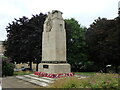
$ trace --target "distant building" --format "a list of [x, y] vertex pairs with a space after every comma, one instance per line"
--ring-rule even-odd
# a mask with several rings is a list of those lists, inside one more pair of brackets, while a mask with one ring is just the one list
[[4, 49], [3, 45], [3, 41], [0, 41], [0, 55], [3, 55], [5, 49]]
[[[0, 77], [2, 76], [2, 57], [1, 56], [3, 56], [4, 49], [2, 43], [3, 45], [3, 41], [0, 41]], [[0, 90], [1, 90], [1, 89], [0, 88]]]

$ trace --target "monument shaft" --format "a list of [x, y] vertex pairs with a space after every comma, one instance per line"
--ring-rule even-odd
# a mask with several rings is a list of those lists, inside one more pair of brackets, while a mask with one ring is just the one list
[[61, 12], [54, 12], [54, 15], [53, 13], [49, 14], [45, 22], [44, 27], [43, 37], [42, 50], [42, 59], [43, 63], [45, 61], [66, 61], [66, 33], [64, 27], [64, 21], [62, 17]]
[[64, 21], [62, 17], [62, 13], [59, 11], [55, 10], [53, 11], [51, 12], [53, 13], [49, 13], [48, 16], [45, 21], [44, 25], [44, 29], [42, 39], [42, 61], [39, 66], [39, 70], [37, 71], [43, 72], [55, 74], [58, 73], [69, 73], [70, 71], [70, 64], [67, 63], [66, 56], [66, 33], [64, 23]]

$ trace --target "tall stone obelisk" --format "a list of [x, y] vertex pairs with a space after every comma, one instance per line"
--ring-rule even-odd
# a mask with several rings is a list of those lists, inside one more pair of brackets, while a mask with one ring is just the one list
[[42, 39], [42, 62], [40, 63], [38, 71], [40, 72], [53, 73], [51, 74], [66, 73], [70, 73], [70, 64], [67, 63], [66, 58], [66, 32], [63, 18], [62, 17], [62, 13], [60, 11], [54, 10], [50, 13], [49, 13], [47, 18], [46, 19], [44, 23], [44, 29]]

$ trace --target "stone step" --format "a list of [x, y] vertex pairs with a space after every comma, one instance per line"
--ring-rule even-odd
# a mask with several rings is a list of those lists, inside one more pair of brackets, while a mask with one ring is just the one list
[[37, 80], [48, 83], [53, 83], [53, 81], [44, 79], [43, 78], [39, 78], [28, 75], [25, 75], [23, 76], [31, 79]]
[[[43, 77], [39, 77], [41, 78], [49, 80], [56, 80], [53, 78]], [[38, 77], [38, 75], [30, 74], [31, 76]]]
[[45, 87], [50, 85], [47, 84], [47, 83], [40, 81], [28, 78], [24, 76], [16, 76], [16, 78], [29, 82], [37, 85]]
[[38, 77], [38, 75], [32, 74], [28, 74], [35, 77]]
[[41, 78], [53, 81], [56, 80], [54, 78], [42, 77]]

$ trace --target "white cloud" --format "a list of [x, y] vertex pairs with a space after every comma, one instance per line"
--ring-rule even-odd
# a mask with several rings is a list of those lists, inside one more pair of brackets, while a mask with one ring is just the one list
[[115, 18], [117, 16], [118, 8], [118, 1], [120, 0], [1, 0], [0, 3], [0, 40], [4, 40], [6, 36], [6, 32], [5, 30], [6, 26], [14, 20], [14, 18], [18, 18], [24, 16], [31, 17], [33, 13], [33, 15], [41, 13], [39, 12], [46, 13], [52, 10], [59, 10], [63, 12], [63, 17], [66, 18], [70, 18], [72, 17], [76, 19], [84, 26], [84, 25], [87, 26], [93, 22], [93, 20], [100, 16], [101, 17], [111, 18]]

